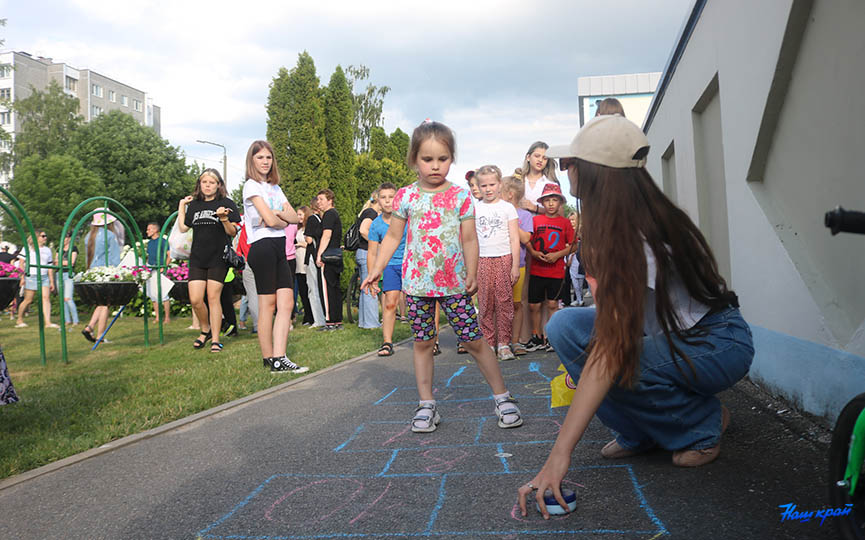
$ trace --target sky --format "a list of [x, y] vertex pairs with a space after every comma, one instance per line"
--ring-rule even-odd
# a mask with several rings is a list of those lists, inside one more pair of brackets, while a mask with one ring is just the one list
[[391, 88], [384, 101], [383, 124], [388, 133], [398, 127], [407, 133], [426, 118], [443, 122], [454, 130], [457, 140], [457, 157], [448, 179], [462, 183], [465, 170], [496, 163], [506, 174], [520, 165], [530, 144], [538, 139], [551, 145], [569, 143], [579, 127], [577, 84], [578, 77], [663, 71], [693, 0], [522, 1], [490, 0], [416, 2], [379, 0], [271, 1], [138, 0], [130, 3], [113, 0], [20, 1], [0, 0], [0, 17], [8, 20], [0, 32], [4, 50], [24, 51], [81, 69], [87, 68], [147, 92], [161, 109], [161, 135], [192, 160], [221, 169], [222, 149], [197, 143], [198, 138], [227, 146], [229, 188], [242, 183], [246, 150], [253, 140], [266, 137], [266, 105], [269, 85], [281, 67], [292, 68], [303, 50], [313, 57], [321, 85], [326, 85], [336, 66], [365, 65], [370, 69], [370, 83]]

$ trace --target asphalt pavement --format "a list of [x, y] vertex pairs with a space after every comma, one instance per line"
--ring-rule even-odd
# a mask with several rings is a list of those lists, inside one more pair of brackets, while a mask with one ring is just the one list
[[441, 336], [443, 355], [436, 357], [435, 391], [443, 421], [433, 434], [413, 434], [408, 424], [417, 400], [409, 343], [398, 344], [394, 357], [365, 355], [257, 395], [0, 483], [0, 539], [146, 539], [443, 538], [560, 538], [653, 539], [658, 538], [789, 539], [834, 538], [831, 521], [782, 519], [783, 505], [795, 504], [798, 511], [826, 508], [827, 431], [745, 380], [721, 396], [732, 417], [718, 461], [695, 470], [672, 467], [670, 452], [660, 450], [622, 460], [603, 460], [599, 451], [612, 435], [595, 419], [575, 451], [565, 484], [577, 493], [577, 511], [545, 522], [534, 509], [523, 519], [516, 506], [516, 489], [541, 468], [567, 410], [550, 408], [549, 380], [558, 374], [556, 354], [537, 352], [500, 364], [510, 391], [517, 397], [526, 423], [517, 429], [497, 428], [490, 392], [470, 355], [456, 355], [454, 335], [447, 329]]

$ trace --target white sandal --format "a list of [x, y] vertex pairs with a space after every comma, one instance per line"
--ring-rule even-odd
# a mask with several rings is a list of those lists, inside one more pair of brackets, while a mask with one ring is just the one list
[[[514, 428], [522, 425], [523, 421], [519, 410], [516, 406], [517, 400], [510, 396], [506, 398], [496, 400], [495, 411], [498, 417], [498, 427], [507, 429], [508, 428]], [[504, 417], [508, 415], [516, 415], [516, 420], [508, 423], [504, 421]]]
[[411, 431], [419, 433], [426, 433], [435, 431], [437, 426], [441, 420], [439, 413], [437, 412], [435, 404], [421, 403], [415, 410], [416, 414], [411, 421], [412, 426]]

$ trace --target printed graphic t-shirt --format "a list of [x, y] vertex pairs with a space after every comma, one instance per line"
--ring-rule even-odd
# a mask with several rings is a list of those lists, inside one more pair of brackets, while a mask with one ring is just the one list
[[[384, 221], [381, 214], [373, 221], [368, 234], [370, 242], [376, 242], [381, 243], [389, 230], [390, 224]], [[403, 230], [402, 238], [389, 262], [386, 266], [393, 266], [391, 265], [401, 266], [403, 261], [404, 252], [408, 228], [406, 225]]]
[[405, 253], [402, 266], [403, 290], [409, 295], [427, 297], [441, 297], [464, 293], [466, 272], [459, 234], [461, 222], [475, 218], [471, 195], [467, 190], [451, 184], [442, 191], [433, 192], [423, 191], [416, 182], [397, 191], [393, 203], [393, 215], [406, 221], [407, 232]]
[[266, 225], [256, 209], [252, 200], [254, 196], [259, 196], [271, 210], [280, 210], [287, 200], [279, 185], [275, 185], [264, 182], [258, 182], [249, 178], [244, 185], [242, 194], [244, 211], [244, 219], [248, 243], [252, 244], [260, 239], [268, 237], [285, 237], [285, 228], [271, 228]]
[[[559, 216], [549, 217], [544, 213], [533, 217], [534, 231], [531, 240], [532, 247], [537, 251], [545, 254], [560, 251], [568, 244], [572, 243], [574, 239], [574, 231], [570, 222], [567, 218]], [[565, 274], [565, 258], [563, 257], [552, 264], [536, 259], [532, 260], [530, 274], [536, 276], [562, 279]]]
[[513, 205], [503, 200], [500, 200], [494, 203], [478, 202], [475, 207], [476, 215], [476, 227], [479, 245], [479, 257], [499, 257], [511, 254], [509, 228], [509, 221], [518, 219], [517, 212]]
[[193, 200], [187, 205], [185, 217], [185, 225], [193, 229], [193, 238], [188, 266], [200, 268], [209, 268], [224, 264], [222, 257], [225, 245], [230, 244], [231, 238], [225, 231], [223, 225], [215, 212], [220, 207], [225, 207], [229, 209], [228, 220], [234, 223], [240, 223], [240, 217], [236, 204], [230, 199], [225, 198], [209, 201]]

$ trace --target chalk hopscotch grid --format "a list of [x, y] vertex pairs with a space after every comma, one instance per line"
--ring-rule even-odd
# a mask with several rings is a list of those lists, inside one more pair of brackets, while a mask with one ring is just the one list
[[[387, 473], [401, 451], [473, 447], [495, 447], [499, 454], [504, 454], [504, 446], [551, 444], [555, 440], [517, 441], [486, 443], [479, 442], [486, 416], [478, 418], [453, 418], [453, 422], [479, 422], [474, 443], [422, 446], [391, 449], [344, 449], [364, 430], [366, 425], [385, 424], [405, 424], [405, 421], [371, 421], [360, 425], [346, 441], [332, 450], [337, 453], [390, 452], [391, 456], [379, 473], [374, 475], [314, 474], [275, 474], [268, 478], [225, 515], [198, 533], [197, 538], [249, 540], [283, 540], [327, 538], [420, 537], [447, 536], [488, 536], [509, 534], [543, 536], [557, 534], [654, 534], [652, 538], [667, 535], [668, 531], [647, 501], [631, 465], [625, 464], [571, 467], [569, 471], [596, 469], [625, 469], [641, 508], [656, 527], [656, 530], [595, 529], [589, 530], [572, 529], [554, 530], [537, 530], [513, 529], [493, 531], [434, 531], [435, 522], [446, 498], [446, 484], [449, 477], [471, 475], [475, 476], [520, 475], [536, 474], [537, 470], [510, 471], [506, 455], [499, 456], [504, 470], [497, 472], [398, 473]], [[431, 512], [426, 530], [418, 533], [330, 533], [280, 536], [266, 535], [247, 536], [234, 534], [225, 536], [208, 533], [213, 529], [224, 523], [247, 505], [276, 478], [322, 478], [351, 479], [425, 477], [436, 477], [441, 476], [437, 501]], [[446, 381], [446, 388], [462, 388], [485, 387], [485, 384], [452, 385], [452, 381], [466, 370], [466, 366], [461, 366]], [[530, 362], [528, 369], [546, 381], [552, 380], [540, 371], [538, 362]], [[407, 387], [395, 387], [372, 405], [380, 405], [399, 390]], [[456, 403], [489, 400], [485, 397], [448, 400], [442, 402]], [[524, 415], [524, 417], [564, 417], [565, 415], [551, 412], [547, 414]], [[514, 395], [519, 399], [550, 399], [550, 396], [529, 395], [521, 396]], [[412, 402], [388, 402], [387, 405], [402, 405], [416, 403]], [[585, 440], [584, 443], [602, 443], [603, 441]]]
[[251, 502], [272, 480], [284, 478], [327, 479], [370, 479], [369, 475], [335, 474], [275, 474], [268, 478], [228, 513], [198, 533], [197, 538], [225, 540], [289, 540], [339, 538], [415, 537], [460, 536], [524, 535], [541, 536], [555, 534], [582, 534], [648, 535], [663, 536], [669, 534], [666, 528], [647, 501], [631, 465], [627, 464], [579, 466], [569, 468], [569, 472], [597, 469], [623, 469], [627, 474], [639, 503], [640, 508], [644, 510], [646, 516], [657, 528], [653, 530], [627, 529], [576, 529], [542, 530], [534, 529], [478, 530], [474, 531], [458, 530], [453, 531], [433, 530], [439, 513], [443, 506], [446, 496], [447, 478], [459, 476], [484, 476], [527, 475], [534, 474], [538, 471], [527, 470], [498, 472], [484, 472], [412, 473], [375, 475], [386, 478], [427, 477], [441, 476], [436, 504], [432, 510], [425, 530], [420, 532], [376, 533], [350, 533], [342, 532], [330, 533], [286, 535], [252, 535], [234, 534], [222, 535], [209, 532], [225, 522]]

